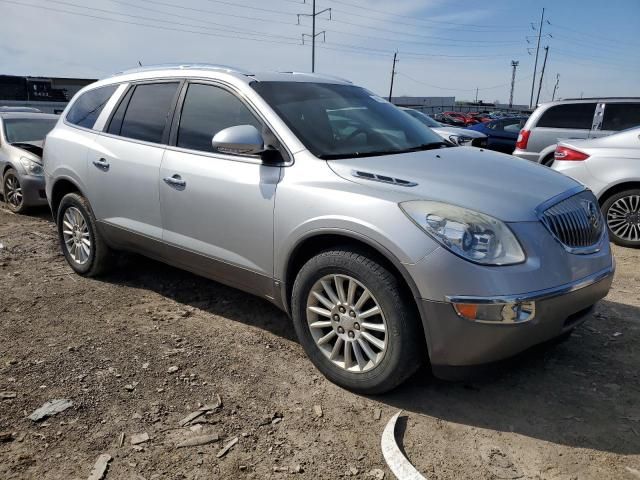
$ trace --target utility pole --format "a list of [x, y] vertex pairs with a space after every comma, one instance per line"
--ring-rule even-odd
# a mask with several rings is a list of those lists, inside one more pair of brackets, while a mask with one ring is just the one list
[[545, 9], [543, 7], [541, 17], [540, 26], [538, 30], [537, 43], [535, 59], [533, 76], [531, 90], [530, 102], [529, 107], [532, 108], [533, 106], [533, 98], [535, 87], [535, 82], [537, 70], [537, 65], [539, 52], [540, 42], [541, 37], [544, 18]]
[[560, 75], [559, 72], [556, 76], [556, 83], [555, 83], [552, 97], [552, 101], [556, 100], [555, 99], [555, 95], [558, 87]]
[[477, 104], [478, 102], [478, 90], [479, 90], [477, 86], [476, 91], [475, 98], [475, 102], [473, 103]]
[[329, 20], [331, 20], [331, 8], [326, 8], [320, 11], [316, 11], [316, 0], [312, 0], [312, 6], [313, 14], [297, 14], [298, 24], [299, 26], [300, 22], [300, 17], [312, 17], [312, 35], [302, 34], [302, 40], [303, 46], [305, 37], [310, 37], [312, 41], [312, 73], [315, 72], [315, 45], [316, 37], [323, 34], [323, 42], [326, 37], [326, 33], [327, 32], [323, 31], [316, 33], [316, 18], [317, 16], [326, 12], [329, 12]]
[[393, 90], [394, 80], [394, 78], [396, 74], [395, 69], [397, 61], [397, 52], [398, 54], [397, 50], [394, 54], [393, 61], [391, 76], [391, 79], [390, 88], [388, 101], [391, 102]]
[[519, 64], [519, 61], [512, 60], [511, 64], [512, 68], [512, 74], [511, 85], [509, 101], [509, 108], [512, 108], [513, 104], [514, 84], [515, 84], [516, 70]]
[[539, 87], [537, 96], [536, 101], [536, 105], [538, 104], [540, 96], [543, 79], [548, 55], [549, 47], [550, 46], [547, 46], [543, 49], [545, 49], [545, 54], [539, 83]]

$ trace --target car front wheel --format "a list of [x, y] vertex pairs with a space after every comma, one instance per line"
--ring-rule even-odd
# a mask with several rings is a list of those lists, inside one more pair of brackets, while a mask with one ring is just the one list
[[57, 225], [60, 242], [65, 258], [73, 270], [80, 275], [92, 277], [104, 273], [112, 262], [110, 261], [111, 251], [99, 234], [93, 213], [86, 199], [77, 193], [71, 193], [64, 196], [57, 211]]
[[411, 298], [406, 295], [398, 279], [386, 268], [366, 254], [348, 249], [336, 249], [321, 253], [308, 261], [301, 269], [294, 283], [292, 295], [292, 311], [295, 328], [300, 342], [314, 365], [331, 381], [347, 389], [366, 394], [379, 394], [393, 389], [416, 371], [427, 354], [422, 340], [423, 336], [415, 310], [410, 305]]
[[15, 213], [23, 213], [27, 208], [24, 202], [24, 197], [20, 180], [16, 172], [13, 168], [9, 168], [6, 172], [3, 178], [2, 187], [3, 185], [3, 195], [8, 208]]
[[620, 192], [608, 198], [603, 204], [602, 209], [608, 227], [610, 239], [618, 245], [627, 247], [640, 248], [640, 189], [632, 189]]

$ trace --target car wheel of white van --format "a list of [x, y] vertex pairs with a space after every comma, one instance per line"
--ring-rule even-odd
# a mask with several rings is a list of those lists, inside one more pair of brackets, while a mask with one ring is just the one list
[[21, 184], [16, 171], [12, 168], [9, 168], [6, 172], [2, 180], [3, 194], [4, 199], [8, 207], [12, 212], [19, 213], [23, 213], [27, 208], [24, 202], [24, 198]]
[[606, 220], [610, 238], [616, 244], [627, 247], [640, 248], [640, 189], [631, 189], [614, 194], [605, 201], [602, 207], [603, 214]]
[[77, 273], [84, 276], [96, 276], [105, 272], [112, 262], [110, 260], [111, 252], [109, 248], [99, 235], [93, 213], [86, 199], [77, 193], [71, 193], [64, 196], [59, 206], [57, 214], [57, 225], [60, 242], [65, 258], [73, 270]]
[[363, 253], [347, 249], [336, 249], [323, 252], [312, 258], [302, 267], [294, 282], [291, 306], [296, 333], [307, 354], [316, 367], [331, 381], [347, 389], [366, 394], [379, 394], [393, 389], [417, 370], [427, 355], [422, 339], [423, 333], [414, 309], [410, 307], [410, 301], [397, 278], [386, 268]]

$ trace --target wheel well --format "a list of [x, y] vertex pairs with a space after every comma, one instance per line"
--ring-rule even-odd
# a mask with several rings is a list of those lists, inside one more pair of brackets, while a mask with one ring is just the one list
[[59, 179], [54, 185], [52, 190], [51, 199], [51, 206], [54, 219], [55, 219], [57, 215], [57, 211], [61, 201], [64, 196], [69, 193], [76, 192], [80, 193], [80, 189], [72, 182], [68, 180], [64, 179]]
[[14, 168], [11, 164], [7, 164], [3, 170], [2, 173], [2, 177], [4, 177], [4, 176], [9, 169]]
[[298, 273], [304, 264], [310, 259], [319, 253], [326, 250], [337, 247], [344, 248], [351, 248], [364, 253], [370, 258], [378, 262], [397, 277], [418, 318], [420, 318], [420, 312], [415, 300], [415, 295], [406, 278], [388, 257], [375, 248], [365, 242], [349, 236], [337, 234], [321, 234], [307, 239], [300, 243], [295, 249], [290, 258], [287, 266], [285, 282], [286, 292], [285, 302], [287, 311], [290, 311], [290, 304], [293, 284]]
[[618, 184], [611, 187], [602, 194], [600, 196], [599, 201], [600, 207], [612, 196], [623, 191], [631, 189], [640, 189], [640, 182], [636, 181], [628, 182]]

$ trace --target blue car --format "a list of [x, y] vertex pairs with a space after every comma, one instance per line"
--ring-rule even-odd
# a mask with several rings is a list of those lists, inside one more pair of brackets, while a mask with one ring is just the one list
[[477, 124], [467, 128], [471, 130], [475, 130], [487, 135], [487, 144], [485, 148], [505, 153], [512, 154], [515, 148], [515, 145], [519, 132], [526, 122], [527, 117], [513, 117], [509, 118], [504, 118]]

